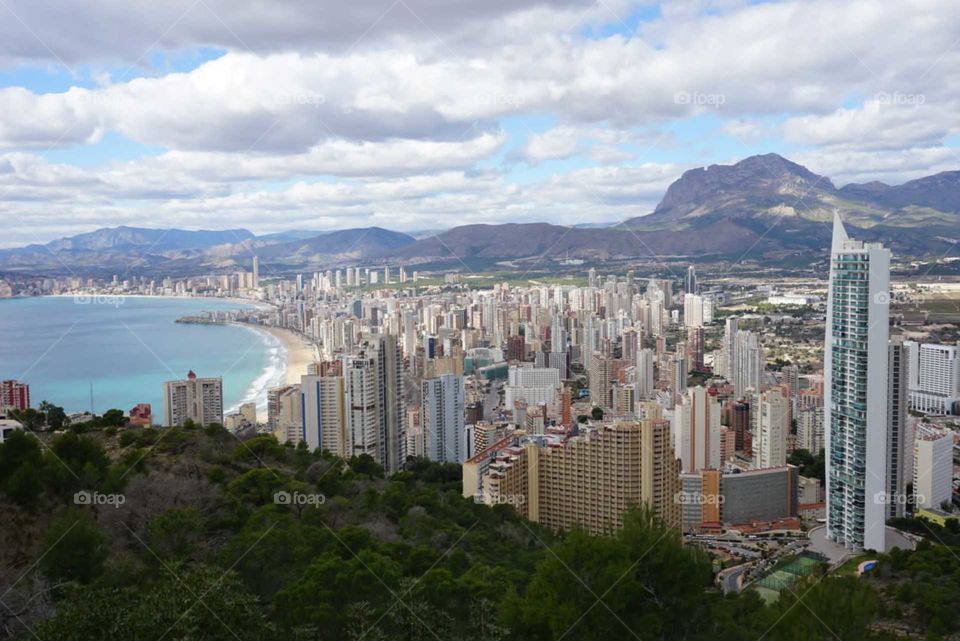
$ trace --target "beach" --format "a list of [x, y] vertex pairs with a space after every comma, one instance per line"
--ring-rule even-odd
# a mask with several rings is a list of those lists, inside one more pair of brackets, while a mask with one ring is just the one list
[[259, 325], [254, 327], [270, 334], [281, 341], [287, 354], [285, 377], [286, 384], [299, 384], [301, 376], [307, 374], [309, 365], [319, 360], [316, 348], [295, 332], [286, 329]]

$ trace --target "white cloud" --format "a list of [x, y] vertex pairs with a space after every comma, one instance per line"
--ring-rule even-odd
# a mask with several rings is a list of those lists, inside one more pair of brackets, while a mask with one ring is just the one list
[[785, 138], [790, 142], [827, 147], [839, 147], [861, 149], [894, 150], [918, 146], [927, 146], [941, 143], [946, 136], [957, 131], [960, 111], [956, 102], [927, 104], [923, 94], [883, 94], [881, 99], [872, 98], [862, 106], [850, 109], [842, 108], [824, 116], [810, 115], [791, 118], [784, 123]]
[[[878, 178], [892, 183], [960, 165], [954, 150], [943, 145], [957, 132], [960, 89], [950, 72], [960, 66], [960, 15], [948, 0], [746, 3], [739, 0], [672, 2], [661, 7], [662, 18], [639, 26], [635, 36], [617, 18], [632, 14], [635, 2], [572, 0], [402, 0], [395, 2], [306, 3], [286, 0], [265, 4], [229, 0], [105, 1], [84, 6], [6, 0], [19, 19], [0, 19], [0, 63], [89, 64], [99, 87], [46, 94], [20, 87], [0, 89], [0, 188], [0, 206], [44, 233], [110, 223], [247, 226], [264, 231], [300, 225], [352, 226], [374, 224], [403, 229], [510, 220], [611, 221], [649, 212], [668, 186], [689, 164], [729, 159], [730, 148], [711, 148], [716, 133], [801, 150], [787, 155], [838, 182]], [[125, 162], [49, 162], [36, 154], [62, 147], [77, 157], [110, 134], [164, 150]], [[226, 49], [226, 54], [185, 73], [144, 68], [145, 76], [129, 80], [117, 64], [141, 65], [159, 50], [182, 54], [200, 46]], [[502, 172], [576, 156], [595, 167], [557, 173], [537, 182], [506, 179]], [[530, 136], [521, 123], [548, 117], [560, 124]], [[672, 163], [651, 163], [656, 147], [669, 147]]]

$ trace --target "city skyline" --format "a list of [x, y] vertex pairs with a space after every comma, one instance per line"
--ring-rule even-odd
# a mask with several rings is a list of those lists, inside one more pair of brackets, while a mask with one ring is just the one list
[[612, 641], [960, 640], [960, 83], [960, 14], [949, 0], [177, 0], [0, 0], [0, 512], [0, 641], [293, 641]]

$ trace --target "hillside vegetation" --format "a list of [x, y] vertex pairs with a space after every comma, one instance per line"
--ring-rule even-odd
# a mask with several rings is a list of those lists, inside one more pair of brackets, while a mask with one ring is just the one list
[[76, 426], [57, 436], [17, 433], [0, 446], [0, 541], [0, 636], [44, 641], [215, 640], [501, 640], [721, 639], [733, 641], [835, 639], [954, 638], [960, 594], [960, 560], [955, 551], [937, 544], [885, 558], [874, 580], [814, 576], [772, 606], [765, 606], [754, 592], [725, 597], [713, 586], [711, 561], [641, 510], [631, 513], [618, 534], [595, 538], [580, 530], [557, 535], [518, 517], [509, 506], [486, 507], [460, 496], [460, 467], [411, 459], [407, 470], [388, 479], [369, 457], [346, 461], [260, 436], [242, 442], [220, 427], [124, 430], [113, 427]]

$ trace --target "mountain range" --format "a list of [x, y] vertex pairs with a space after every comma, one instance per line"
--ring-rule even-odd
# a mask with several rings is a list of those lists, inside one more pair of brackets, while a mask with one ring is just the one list
[[960, 171], [943, 172], [895, 186], [874, 182], [836, 187], [831, 180], [776, 154], [751, 156], [733, 165], [717, 165], [689, 170], [671, 184], [653, 212], [604, 227], [595, 225], [561, 226], [547, 223], [463, 225], [439, 232], [402, 233], [377, 227], [330, 231], [293, 230], [258, 236], [245, 229], [188, 231], [179, 229], [107, 228], [47, 243], [0, 251], [0, 271], [57, 274], [71, 273], [131, 273], [196, 274], [248, 269], [254, 255], [277, 273], [352, 264], [435, 263], [474, 259], [505, 261], [574, 258], [597, 261], [649, 257], [695, 256], [699, 258], [736, 259], [749, 252], [752, 258], [776, 261], [822, 252], [828, 246], [833, 212], [839, 212], [854, 236], [887, 243], [898, 257], [942, 254], [960, 238]]

